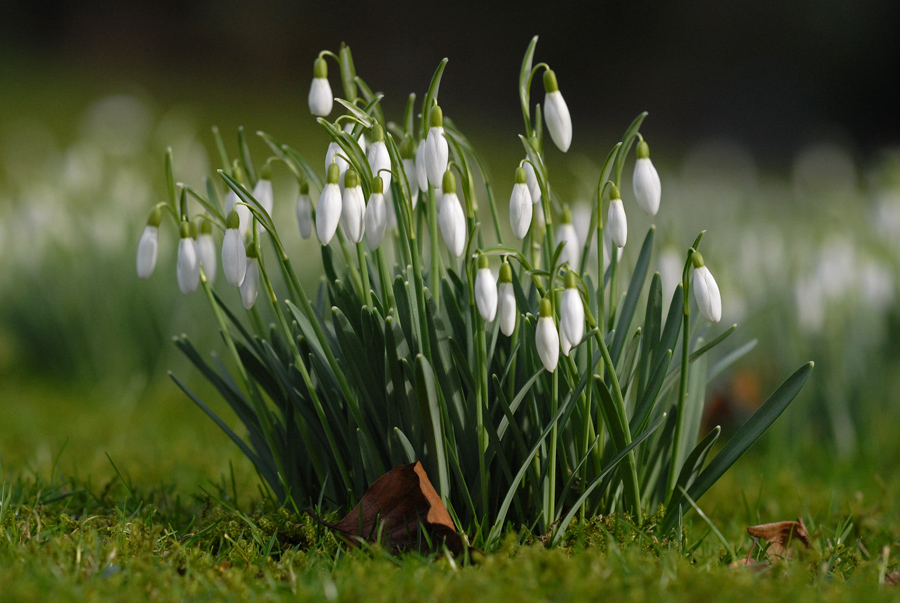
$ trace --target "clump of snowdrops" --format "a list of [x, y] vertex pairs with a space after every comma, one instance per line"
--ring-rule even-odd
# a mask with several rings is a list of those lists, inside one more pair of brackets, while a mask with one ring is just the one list
[[[142, 278], [153, 273], [161, 219], [171, 217], [180, 231], [176, 279], [183, 294], [204, 291], [228, 353], [210, 364], [184, 334], [174, 340], [243, 422], [245, 433], [238, 434], [176, 377], [172, 378], [237, 444], [278, 498], [349, 510], [372, 481], [396, 465], [420, 460], [457, 524], [483, 546], [495, 545], [508, 523], [552, 532], [555, 543], [576, 514], [626, 512], [641, 519], [665, 506], [657, 531], [666, 535], [692, 505], [782, 413], [808, 378], [811, 362], [794, 373], [707, 464], [721, 430], [700, 433], [706, 383], [745, 352], [745, 347], [709, 366], [706, 354], [735, 330], [718, 328], [722, 302], [712, 273], [698, 250], [703, 232], [686, 248], [682, 281], [663, 317], [660, 275], [648, 273], [656, 229], [646, 233], [629, 276], [624, 269], [628, 211], [655, 213], [661, 208], [661, 184], [640, 129], [646, 114], [637, 117], [599, 165], [590, 228], [600, 245], [579, 240], [566, 203], [553, 188], [550, 168], [573, 143], [572, 121], [555, 72], [546, 63], [533, 64], [537, 37], [527, 47], [519, 75], [523, 159], [506, 172], [515, 182], [508, 205], [512, 239], [505, 235], [490, 175], [473, 145], [437, 102], [446, 59], [440, 63], [421, 102], [412, 93], [400, 122], [386, 120], [377, 95], [355, 71], [349, 47], [322, 52], [315, 61], [308, 106], [332, 140], [319, 167], [267, 133], [259, 133], [273, 153], [258, 168], [240, 131], [240, 157], [231, 159], [216, 132], [223, 166], [202, 192], [175, 182], [171, 152], [166, 157], [169, 199], [154, 207], [138, 248], [137, 269]], [[281, 237], [313, 236], [321, 243], [323, 283], [312, 297], [302, 286]], [[275, 224], [271, 169], [288, 168], [299, 183], [296, 225]], [[623, 171], [633, 148], [636, 154], [630, 209], [621, 196]], [[329, 60], [338, 67], [344, 98], [334, 98], [328, 74]], [[543, 78], [544, 100], [532, 106], [531, 92], [537, 74]], [[220, 261], [226, 284], [213, 287]], [[233, 311], [236, 287], [244, 312]], [[484, 226], [480, 203], [490, 209]]]

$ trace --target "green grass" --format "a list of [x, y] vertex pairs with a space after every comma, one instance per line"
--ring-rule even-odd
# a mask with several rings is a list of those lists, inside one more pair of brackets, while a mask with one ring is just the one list
[[[740, 461], [701, 501], [702, 508], [739, 556], [746, 554], [751, 542], [745, 526], [802, 517], [809, 528], [813, 547], [758, 574], [730, 568], [727, 550], [695, 512], [686, 518], [683, 540], [654, 541], [635, 530], [623, 518], [607, 517], [573, 527], [565, 547], [547, 551], [525, 530], [509, 534], [499, 550], [488, 553], [479, 564], [466, 567], [449, 559], [408, 555], [394, 559], [377, 550], [349, 551], [326, 530], [292, 508], [278, 510], [261, 493], [251, 466], [198, 410], [169, 386], [134, 399], [96, 399], [80, 391], [4, 383], [1, 398], [17, 402], [0, 406], [0, 599], [47, 600], [324, 599], [336, 594], [341, 601], [452, 600], [519, 598], [525, 600], [591, 600], [600, 596], [631, 600], [875, 600], [896, 598], [894, 589], [878, 585], [883, 548], [900, 540], [900, 518], [894, 501], [900, 499], [900, 480], [890, 468], [890, 455], [836, 464], [807, 440], [787, 454], [772, 440]], [[892, 555], [885, 568], [891, 572], [898, 566]]]

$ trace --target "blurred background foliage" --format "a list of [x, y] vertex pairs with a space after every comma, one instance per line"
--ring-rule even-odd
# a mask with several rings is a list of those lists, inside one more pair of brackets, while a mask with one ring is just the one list
[[[818, 368], [804, 393], [769, 439], [782, 447], [824, 443], [835, 455], [875, 454], [895, 438], [883, 418], [896, 412], [900, 331], [897, 272], [900, 261], [900, 99], [898, 15], [893, 2], [670, 2], [519, 4], [515, 11], [490, 3], [361, 2], [347, 5], [269, 0], [258, 2], [93, 2], [73, 0], [8, 1], [0, 29], [0, 417], [0, 463], [48, 468], [68, 437], [95, 458], [85, 470], [105, 464], [101, 449], [135, 457], [134, 470], [171, 478], [172, 463], [163, 461], [172, 445], [197, 459], [207, 442], [227, 452], [207, 455], [197, 471], [223, 471], [236, 452], [170, 383], [164, 371], [192, 376], [169, 337], [186, 330], [202, 350], [218, 343], [204, 298], [179, 294], [174, 276], [175, 232], [164, 228], [156, 274], [147, 282], [134, 276], [134, 251], [150, 206], [164, 196], [163, 152], [173, 146], [177, 178], [196, 187], [219, 165], [208, 126], [218, 125], [234, 155], [237, 126], [273, 133], [317, 164], [329, 140], [308, 114], [306, 97], [316, 52], [349, 43], [361, 77], [386, 95], [382, 106], [397, 120], [409, 92], [423, 93], [440, 58], [451, 58], [441, 88], [441, 105], [487, 158], [499, 200], [507, 199], [522, 148], [515, 136], [522, 130], [515, 86], [522, 52], [533, 33], [541, 36], [538, 58], [554, 67], [576, 125], [573, 148], [550, 159], [556, 187], [577, 213], [587, 215], [600, 163], [620, 131], [641, 109], [651, 113], [643, 128], [662, 179], [664, 207], [657, 220], [662, 245], [655, 261], [668, 288], [696, 231], [708, 229], [704, 253], [722, 288], [725, 321], [741, 323], [742, 341], [758, 336], [760, 345], [733, 375], [723, 377], [708, 403], [709, 422], [725, 423], [749, 413], [795, 364], [813, 358]], [[296, 184], [275, 169], [276, 218], [292, 229]], [[317, 242], [295, 240], [292, 252], [304, 258], [311, 289], [321, 268]], [[627, 187], [622, 190], [634, 238], [649, 226]], [[251, 147], [260, 159], [269, 154], [251, 135]], [[237, 293], [218, 283], [227, 298]]]

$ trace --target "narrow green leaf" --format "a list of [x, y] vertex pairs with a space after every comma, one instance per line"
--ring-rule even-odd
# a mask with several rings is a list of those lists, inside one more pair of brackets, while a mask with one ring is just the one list
[[429, 362], [422, 354], [417, 354], [416, 359], [416, 386], [420, 409], [424, 422], [429, 452], [429, 463], [432, 475], [438, 475], [439, 491], [442, 499], [449, 499], [450, 487], [442, 422], [442, 415], [436, 389], [433, 371]]
[[617, 364], [628, 333], [646, 277], [647, 272], [652, 253], [652, 249], [655, 236], [655, 226], [651, 226], [645, 238], [631, 278], [625, 299], [620, 308], [620, 313], [616, 328], [617, 334], [610, 349], [610, 356], [613, 362]]
[[719, 437], [721, 430], [721, 426], [717, 426], [700, 441], [686, 458], [676, 483], [676, 488], [689, 488], [699, 474], [704, 464], [706, 459]]

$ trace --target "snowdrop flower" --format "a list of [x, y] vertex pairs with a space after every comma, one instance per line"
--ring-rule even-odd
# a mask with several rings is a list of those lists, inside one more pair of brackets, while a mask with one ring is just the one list
[[296, 212], [300, 236], [305, 240], [309, 238], [311, 234], [312, 224], [312, 209], [311, 200], [309, 196], [309, 187], [308, 183], [304, 181], [300, 186], [300, 191], [296, 205]]
[[541, 301], [539, 307], [539, 316], [536, 329], [535, 342], [538, 354], [545, 369], [551, 373], [555, 371], [558, 363], [560, 348], [560, 342], [559, 335], [552, 314], [552, 307], [549, 299], [545, 297]]
[[442, 235], [449, 250], [454, 257], [460, 257], [464, 252], [467, 237], [465, 216], [456, 192], [456, 181], [451, 171], [447, 170], [444, 174], [440, 210], [438, 218]]
[[332, 164], [336, 163], [339, 169], [339, 176], [338, 183], [343, 187], [346, 170], [349, 168], [349, 164], [345, 158], [343, 150], [337, 142], [331, 142], [326, 153], [325, 168], [327, 172]]
[[354, 169], [350, 168], [345, 175], [345, 186], [343, 190], [342, 202], [341, 221], [345, 235], [353, 243], [358, 243], [362, 241], [365, 231], [365, 201], [358, 174]]
[[565, 289], [563, 293], [560, 308], [560, 333], [561, 341], [564, 336], [571, 346], [578, 345], [584, 336], [584, 308], [581, 296], [576, 285], [575, 273], [571, 269], [565, 275]]
[[653, 216], [658, 212], [661, 194], [661, 186], [659, 176], [649, 157], [649, 145], [641, 139], [637, 146], [636, 152], [637, 158], [633, 175], [633, 186], [635, 198], [639, 206], [646, 214]]
[[365, 234], [368, 245], [371, 250], [377, 249], [382, 242], [387, 224], [387, 210], [383, 190], [384, 183], [382, 177], [374, 176], [372, 183], [372, 190], [365, 211]]
[[[417, 204], [420, 189], [418, 181], [416, 154], [413, 150], [413, 142], [410, 136], [406, 136], [400, 146], [400, 153], [403, 165], [403, 169], [407, 179], [413, 209], [415, 209]], [[384, 194], [388, 194], [388, 188]], [[424, 179], [427, 181], [427, 174]]]
[[526, 170], [521, 166], [516, 169], [515, 183], [511, 194], [509, 211], [512, 230], [517, 239], [523, 239], [527, 233], [532, 221], [533, 212], [531, 195], [527, 183], [527, 177]]
[[546, 219], [545, 217], [542, 203], [535, 203], [533, 206], [532, 231], [532, 239], [536, 242], [543, 240], [546, 230]]
[[138, 245], [136, 267], [139, 278], [146, 279], [152, 275], [157, 260], [158, 252], [158, 228], [162, 218], [162, 213], [160, 208], [155, 208], [151, 213], [146, 226], [143, 231]]
[[214, 283], [217, 271], [216, 251], [215, 242], [212, 235], [212, 225], [208, 220], [204, 220], [201, 225], [200, 233], [196, 242], [198, 258], [206, 276], [207, 280], [210, 284]]
[[694, 252], [692, 256], [693, 272], [693, 280], [692, 284], [695, 300], [703, 316], [712, 322], [718, 322], [721, 318], [721, 297], [716, 281], [706, 266], [702, 257], [698, 252]]
[[189, 294], [195, 291], [199, 284], [200, 270], [200, 266], [196, 251], [196, 247], [195, 242], [191, 235], [191, 227], [189, 222], [183, 221], [180, 227], [180, 239], [177, 254], [177, 279], [179, 288], [183, 294]]
[[556, 233], [557, 243], [565, 243], [560, 259], [561, 263], [567, 263], [573, 270], [579, 266], [581, 250], [579, 244], [577, 233], [572, 223], [571, 213], [567, 205], [563, 211], [561, 222]]
[[[226, 212], [234, 210], [237, 212], [240, 219], [240, 231], [242, 236], [245, 236], [249, 230], [253, 218], [249, 208], [242, 203], [236, 192], [229, 187], [224, 203]], [[243, 172], [237, 161], [235, 161], [232, 171], [233, 178], [242, 184], [244, 183]]]
[[488, 257], [484, 255], [480, 255], [478, 259], [478, 268], [475, 280], [475, 296], [476, 304], [481, 315], [485, 322], [489, 322], [493, 321], [497, 313], [498, 301], [498, 291], [496, 282], [490, 269]]
[[416, 168], [415, 172], [418, 188], [422, 191], [428, 191], [428, 181], [425, 156], [426, 156], [426, 148], [425, 139], [419, 143], [415, 156], [415, 164]]
[[424, 160], [428, 181], [432, 187], [437, 188], [441, 186], [442, 180], [447, 169], [449, 157], [449, 149], [442, 125], [443, 121], [441, 108], [436, 105], [432, 108], [430, 115], [430, 128], [425, 143]]
[[532, 201], [535, 204], [540, 203], [542, 196], [541, 190], [532, 163], [526, 158], [522, 164], [526, 173], [526, 182], [528, 186]]
[[308, 99], [309, 108], [312, 115], [326, 117], [331, 113], [333, 105], [333, 94], [327, 76], [327, 64], [324, 58], [320, 57], [314, 61], [314, 77], [311, 84]]
[[555, 73], [549, 69], [544, 72], [543, 78], [545, 91], [544, 110], [545, 122], [554, 143], [562, 152], [566, 152], [570, 147], [572, 136], [572, 124], [570, 115], [565, 101], [560, 93]]
[[498, 299], [498, 312], [501, 332], [507, 336], [511, 336], [515, 329], [518, 319], [518, 315], [512, 279], [512, 274], [511, 267], [508, 262], [504, 262], [501, 266], [499, 276]]
[[244, 307], [248, 310], [254, 306], [257, 297], [259, 285], [259, 277], [258, 254], [256, 246], [252, 242], [246, 249], [246, 274], [240, 286], [240, 293]]
[[384, 141], [384, 132], [382, 126], [376, 123], [372, 130], [373, 142], [369, 147], [367, 153], [367, 159], [371, 169], [373, 177], [377, 176], [382, 178], [383, 182], [383, 190], [390, 188], [392, 174], [391, 171], [391, 160]]
[[560, 349], [563, 355], [567, 357], [569, 356], [569, 353], [572, 348], [572, 344], [567, 337], [564, 329], [560, 328], [559, 331], [559, 341]]
[[328, 166], [327, 181], [320, 195], [316, 215], [316, 233], [321, 245], [327, 245], [335, 234], [342, 212], [342, 205], [341, 190], [339, 185], [340, 175], [340, 169], [336, 162]]
[[267, 163], [261, 170], [260, 178], [253, 190], [253, 196], [263, 208], [270, 218], [271, 218], [274, 204], [274, 197], [271, 176], [271, 169]]
[[239, 218], [237, 212], [233, 210], [228, 214], [226, 222], [226, 229], [223, 242], [222, 255], [223, 272], [228, 283], [233, 286], [239, 287], [245, 278], [246, 266], [246, 254], [242, 236], [239, 230]]
[[[366, 142], [365, 134], [361, 131], [357, 139], [357, 143], [359, 146], [363, 154], [365, 154], [367, 149]], [[348, 122], [343, 126], [343, 131], [347, 134], [352, 136], [354, 128], [354, 124]]]
[[618, 187], [614, 184], [610, 186], [610, 202], [609, 206], [607, 227], [612, 241], [618, 248], [623, 248], [627, 240], [627, 222], [623, 204], [621, 198]]

